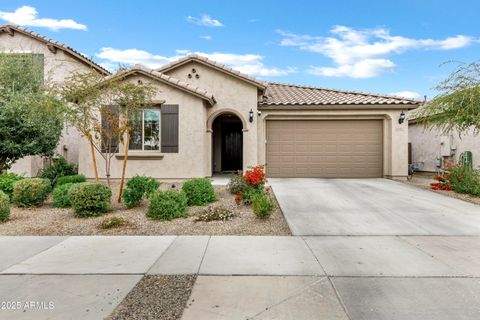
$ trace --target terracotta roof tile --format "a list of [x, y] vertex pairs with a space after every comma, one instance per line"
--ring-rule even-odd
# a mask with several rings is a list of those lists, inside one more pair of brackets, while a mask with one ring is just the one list
[[8, 33], [12, 32], [18, 32], [38, 40], [46, 44], [51, 45], [66, 52], [70, 54], [79, 60], [91, 66], [95, 69], [101, 73], [109, 76], [110, 72], [95, 62], [91, 59], [87, 57], [70, 47], [64, 44], [32, 31], [19, 26], [7, 24], [8, 25], [0, 25], [0, 32], [4, 32]]
[[263, 100], [259, 102], [260, 106], [305, 105], [408, 105], [417, 106], [422, 102], [402, 97], [351, 91], [345, 91], [308, 86], [304, 86], [289, 84], [269, 83], [264, 94]]

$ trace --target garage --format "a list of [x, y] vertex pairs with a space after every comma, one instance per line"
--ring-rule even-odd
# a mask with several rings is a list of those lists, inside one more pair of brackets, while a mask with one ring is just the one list
[[383, 120], [267, 120], [266, 125], [266, 165], [268, 177], [307, 177], [330, 178], [370, 178], [383, 177]]

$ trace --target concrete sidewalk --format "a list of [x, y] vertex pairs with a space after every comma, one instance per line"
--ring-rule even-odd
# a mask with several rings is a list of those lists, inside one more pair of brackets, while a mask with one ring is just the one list
[[[388, 236], [240, 237], [233, 236], [97, 236], [93, 237], [0, 237], [0, 301], [46, 302], [36, 308], [16, 310], [0, 310], [0, 319], [100, 319], [107, 316], [145, 274], [199, 274], [183, 319], [319, 319], [479, 319], [480, 313], [480, 237], [448, 237], [430, 236], [410, 237]], [[55, 308], [38, 310], [49, 302], [53, 302]]]

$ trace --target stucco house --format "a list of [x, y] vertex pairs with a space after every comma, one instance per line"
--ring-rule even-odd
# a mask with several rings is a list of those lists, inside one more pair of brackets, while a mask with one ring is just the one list
[[469, 130], [461, 135], [457, 132], [453, 132], [448, 134], [444, 134], [439, 130], [435, 128], [425, 128], [413, 118], [409, 122], [409, 142], [411, 146], [411, 152], [410, 161], [413, 163], [420, 163], [420, 171], [431, 172], [438, 171], [443, 161], [458, 162], [461, 154], [468, 150], [472, 153], [473, 167], [480, 170], [480, 137], [474, 134], [473, 128]]
[[[253, 165], [265, 164], [268, 177], [290, 177], [367, 178], [374, 177], [403, 178], [407, 176], [408, 148], [408, 122], [403, 121], [405, 113], [419, 106], [418, 101], [398, 97], [297, 85], [265, 82], [200, 56], [190, 55], [153, 71], [138, 65], [121, 71], [119, 75], [128, 81], [153, 83], [157, 93], [147, 108], [138, 112], [130, 146], [130, 155], [127, 170], [127, 177], [144, 174], [157, 178], [173, 178], [208, 177], [216, 173], [244, 170]], [[78, 152], [79, 171], [93, 179], [92, 163], [89, 153], [89, 147], [85, 139], [79, 139]], [[123, 153], [114, 157], [111, 166], [111, 178], [120, 178]], [[99, 174], [104, 176], [103, 166], [98, 165]]]
[[[51, 84], [60, 84], [74, 72], [87, 72], [93, 70], [102, 75], [108, 75], [111, 73], [90, 59], [68, 46], [21, 27], [12, 25], [2, 25], [0, 28], [0, 52], [8, 54], [30, 55], [42, 65], [44, 81]], [[61, 140], [56, 150], [56, 154], [64, 156], [67, 160], [78, 165], [78, 143], [80, 136], [73, 127], [65, 126], [63, 131]], [[44, 166], [43, 158], [39, 156], [30, 156], [19, 160], [14, 165], [10, 171], [27, 176], [36, 176]]]

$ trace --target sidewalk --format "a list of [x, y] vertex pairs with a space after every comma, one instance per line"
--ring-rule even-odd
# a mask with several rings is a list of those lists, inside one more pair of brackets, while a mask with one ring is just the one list
[[[0, 302], [36, 302], [31, 309], [11, 310], [0, 309], [0, 319], [100, 319], [107, 316], [145, 274], [199, 274], [183, 319], [243, 319], [247, 317], [258, 319], [420, 319], [427, 317], [437, 319], [479, 319], [480, 312], [480, 237], [345, 237], [341, 236], [297, 237], [178, 236], [91, 236], [87, 237], [0, 237]], [[53, 302], [54, 308], [48, 308], [48, 302]]]

